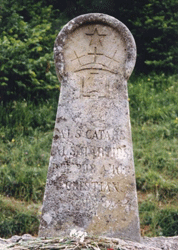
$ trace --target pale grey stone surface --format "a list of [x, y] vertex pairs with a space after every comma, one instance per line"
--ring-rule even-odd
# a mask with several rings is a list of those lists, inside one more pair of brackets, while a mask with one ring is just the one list
[[95, 250], [97, 245], [97, 250], [108, 248], [126, 250], [178, 250], [178, 236], [172, 237], [156, 237], [152, 238], [144, 237], [141, 241], [141, 243], [128, 241], [129, 240], [123, 240], [116, 238], [111, 238], [101, 237], [97, 238], [93, 237], [84, 237], [81, 241], [81, 238], [70, 237], [64, 238], [39, 238], [31, 237], [23, 235], [24, 236], [18, 236], [21, 240], [14, 241], [15, 238], [13, 237], [9, 239], [4, 239], [0, 238], [0, 250], [11, 249], [27, 249], [25, 250], [32, 249], [58, 249], [65, 250], [78, 248], [79, 249], [88, 249]]
[[127, 85], [127, 81], [133, 69], [136, 58], [136, 46], [132, 35], [126, 26], [115, 18], [102, 14], [86, 14], [78, 17], [70, 21], [62, 30], [57, 37], [54, 48], [56, 71], [61, 83], [61, 88], [54, 132], [48, 173], [39, 232], [39, 236], [59, 236], [69, 234], [72, 229], [84, 231], [91, 235], [100, 235], [140, 241], [138, 210], [131, 133]]
[[141, 243], [145, 245], [146, 246], [157, 247], [162, 250], [178, 250], [178, 236], [170, 237], [165, 237], [161, 236], [163, 237], [154, 237], [152, 238], [148, 237], [144, 237], [141, 241]]

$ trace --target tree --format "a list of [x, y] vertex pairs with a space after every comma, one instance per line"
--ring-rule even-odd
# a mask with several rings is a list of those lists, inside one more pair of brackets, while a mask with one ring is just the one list
[[[0, 99], [3, 103], [11, 100], [28, 98], [33, 99], [43, 99], [47, 97], [49, 91], [60, 87], [55, 73], [53, 57], [53, 44], [57, 34], [53, 28], [53, 15], [52, 6], [47, 6], [43, 7], [41, 2], [38, 2], [32, 5], [21, 6], [19, 2], [17, 4], [14, 0], [4, 2], [3, 6], [3, 10], [1, 14], [0, 42], [1, 46], [0, 53], [0, 59], [1, 63], [0, 68]], [[20, 15], [25, 12], [28, 13], [26, 17]], [[38, 15], [38, 11], [40, 11], [41, 15]]]
[[60, 87], [55, 72], [53, 58], [53, 45], [56, 37], [61, 28], [68, 20], [84, 13], [99, 12], [111, 15], [123, 22], [130, 30], [134, 36], [137, 45], [138, 55], [136, 67], [137, 71], [143, 72], [147, 72], [151, 70], [170, 71], [174, 72], [177, 68], [178, 58], [178, 0], [127, 0], [123, 1], [119, 0], [73, 0], [75, 1], [68, 0], [63, 2], [56, 0], [17, 0], [4, 0], [0, 5], [0, 63], [0, 101], [6, 102], [12, 100], [25, 98], [29, 98], [37, 100], [40, 98], [47, 98], [49, 92]]
[[79, 15], [92, 12], [99, 12], [111, 15], [123, 22], [131, 31], [136, 41], [138, 51], [137, 70], [144, 72], [150, 70], [160, 70], [173, 71], [177, 69], [178, 59], [178, 1], [176, 0], [127, 0], [123, 1], [119, 0], [77, 0], [73, 1], [67, 0], [61, 6], [58, 1], [55, 0], [53, 6], [58, 9], [62, 10], [70, 19]]

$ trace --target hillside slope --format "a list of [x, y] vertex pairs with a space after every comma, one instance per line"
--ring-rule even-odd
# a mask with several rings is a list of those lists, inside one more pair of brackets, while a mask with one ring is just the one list
[[[142, 236], [173, 236], [178, 234], [178, 203], [177, 199], [178, 187], [177, 176], [178, 178], [178, 149], [177, 145], [178, 129], [178, 80], [177, 75], [167, 76], [163, 74], [159, 75], [153, 73], [149, 75], [132, 76], [129, 82], [129, 96], [132, 131], [134, 150], [134, 157], [136, 173], [140, 215], [141, 229]], [[22, 102], [14, 101], [5, 106], [1, 106], [0, 119], [0, 191], [2, 195], [0, 197], [0, 237], [9, 237], [14, 234], [19, 234], [30, 233], [36, 236], [38, 230], [40, 211], [46, 179], [51, 144], [58, 98], [58, 94], [56, 91], [51, 98], [38, 104], [24, 100]]]

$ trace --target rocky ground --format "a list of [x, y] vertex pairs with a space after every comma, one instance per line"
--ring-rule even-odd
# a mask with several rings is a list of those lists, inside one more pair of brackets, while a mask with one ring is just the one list
[[84, 249], [91, 250], [178, 250], [178, 236], [172, 237], [158, 237], [150, 238], [146, 237], [142, 238], [141, 243], [132, 242], [114, 238], [96, 237], [91, 237], [87, 236], [83, 237], [75, 237], [77, 236], [62, 238], [42, 238], [34, 237], [28, 234], [21, 236], [14, 236], [9, 239], [4, 239], [0, 238], [0, 250], [10, 249], [19, 250], [48, 250], [53, 250], [58, 249], [63, 250], [86, 250]]

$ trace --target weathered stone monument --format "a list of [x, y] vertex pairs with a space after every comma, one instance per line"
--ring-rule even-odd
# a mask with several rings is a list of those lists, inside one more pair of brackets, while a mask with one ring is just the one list
[[136, 56], [136, 46], [132, 35], [125, 25], [113, 17], [102, 14], [86, 14], [78, 17], [70, 21], [61, 31], [56, 40], [54, 49], [56, 69], [58, 77], [61, 82], [61, 89], [55, 127], [48, 173], [43, 205], [39, 236], [60, 236], [69, 234], [74, 229], [86, 232], [90, 235], [101, 235], [111, 237], [119, 237], [136, 241], [140, 240], [138, 211], [133, 156], [127, 86], [127, 81], [134, 67]]

